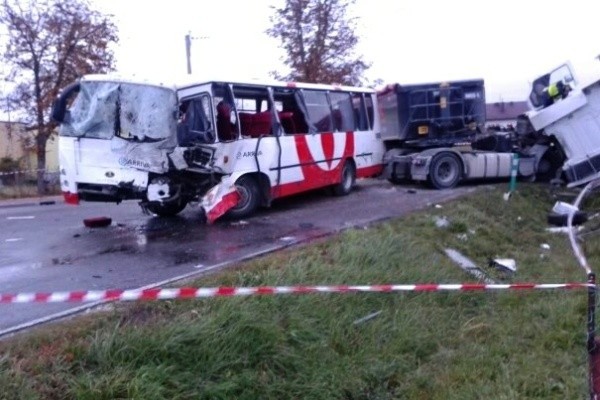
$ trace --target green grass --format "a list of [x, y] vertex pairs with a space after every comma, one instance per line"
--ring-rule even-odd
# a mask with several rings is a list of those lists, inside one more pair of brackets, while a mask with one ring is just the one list
[[[51, 399], [548, 399], [587, 398], [586, 291], [503, 292], [487, 293], [321, 294], [119, 304], [114, 311], [95, 313], [0, 342], [0, 398]], [[366, 229], [347, 231], [331, 239], [265, 257], [189, 284], [197, 286], [233, 285], [238, 286], [316, 284], [453, 283], [474, 281], [445, 257], [444, 248], [455, 248], [483, 267], [490, 257], [515, 258], [519, 269], [513, 278], [488, 271], [496, 280], [547, 282], [585, 281], [585, 275], [575, 261], [565, 236], [545, 232], [545, 217], [555, 200], [544, 186], [522, 184], [508, 203], [501, 200], [504, 187], [481, 188], [476, 195]], [[600, 246], [592, 234], [584, 242], [590, 265], [598, 265]], [[446, 217], [450, 223], [446, 228], [436, 228], [435, 217]], [[376, 311], [381, 313], [360, 325], [353, 322]], [[550, 250], [541, 249], [542, 242], [550, 245]]]

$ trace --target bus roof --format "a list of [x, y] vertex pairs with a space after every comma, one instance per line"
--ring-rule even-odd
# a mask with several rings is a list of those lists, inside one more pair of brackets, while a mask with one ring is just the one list
[[184, 78], [180, 80], [168, 81], [146, 78], [134, 75], [127, 76], [113, 73], [108, 74], [95, 74], [85, 75], [80, 79], [83, 81], [102, 81], [138, 84], [157, 86], [175, 90], [187, 89], [210, 83], [227, 83], [251, 86], [263, 86], [326, 90], [335, 91], [349, 91], [374, 93], [375, 89], [364, 87], [355, 87], [331, 84], [332, 85], [295, 82], [285, 82], [270, 80], [225, 80], [221, 79], [200, 81], [190, 77]]

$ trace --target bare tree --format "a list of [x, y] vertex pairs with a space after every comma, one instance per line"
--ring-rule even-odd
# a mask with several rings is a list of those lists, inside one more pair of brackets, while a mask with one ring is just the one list
[[4, 0], [0, 9], [0, 24], [4, 25], [8, 31], [8, 43], [2, 59], [11, 67], [7, 80], [13, 82], [15, 89], [11, 96], [13, 100], [12, 108], [20, 111], [24, 122], [35, 136], [38, 169], [37, 180], [38, 193], [42, 194], [44, 190], [43, 174], [46, 163], [46, 142], [55, 132], [56, 125], [49, 118], [51, 105], [60, 89], [84, 74], [105, 72], [113, 68], [114, 58], [109, 46], [118, 41], [117, 28], [106, 15], [92, 9], [86, 0]]
[[274, 13], [270, 19], [273, 26], [266, 31], [268, 35], [280, 40], [287, 54], [285, 61], [292, 71], [287, 76], [274, 73], [275, 78], [281, 79], [317, 83], [335, 83], [353, 85], [361, 84], [365, 70], [370, 67], [361, 56], [355, 55], [355, 47], [359, 41], [355, 31], [355, 19], [348, 17], [347, 11], [349, 6], [354, 4], [354, 0], [285, 0], [285, 4], [281, 8], [273, 7]]

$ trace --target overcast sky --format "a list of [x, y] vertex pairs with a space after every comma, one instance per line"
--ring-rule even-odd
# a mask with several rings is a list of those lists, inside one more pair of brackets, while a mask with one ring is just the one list
[[[550, 0], [357, 0], [352, 10], [358, 21], [357, 34], [361, 38], [357, 49], [372, 66], [366, 73], [369, 80], [381, 79], [385, 82], [410, 83], [479, 78], [485, 79], [488, 101], [525, 99], [530, 81], [569, 59], [579, 74], [600, 73], [600, 61], [594, 59], [600, 52], [600, 35], [599, 31], [600, 3], [595, 0], [554, 1]], [[281, 5], [284, 0], [218, 0], [214, 1], [184, 0], [153, 1], [141, 0], [91, 0], [94, 7], [112, 16], [119, 29], [120, 42], [115, 51], [119, 72], [169, 79], [186, 73], [185, 36], [189, 31], [192, 36], [192, 71], [200, 79], [222, 78], [227, 79], [269, 78], [269, 70], [286, 71], [281, 60], [283, 54], [278, 42], [265, 35], [273, 5]]]

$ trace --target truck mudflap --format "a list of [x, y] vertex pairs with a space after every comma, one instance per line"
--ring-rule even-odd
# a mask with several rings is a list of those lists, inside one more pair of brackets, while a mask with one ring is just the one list
[[234, 180], [229, 176], [222, 179], [220, 183], [211, 188], [202, 199], [201, 202], [206, 214], [207, 222], [210, 224], [214, 223], [217, 219], [224, 215], [228, 211], [239, 203], [241, 197], [236, 188]]

